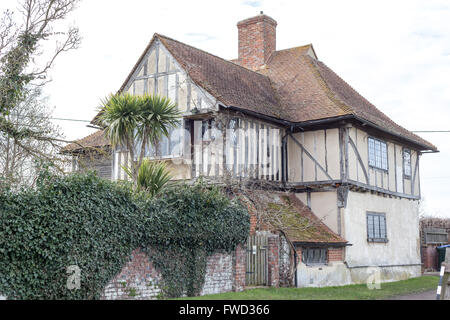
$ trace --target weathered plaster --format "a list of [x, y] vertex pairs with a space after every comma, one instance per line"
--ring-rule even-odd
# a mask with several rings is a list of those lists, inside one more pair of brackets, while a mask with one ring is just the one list
[[[343, 212], [343, 223], [345, 227], [344, 237], [352, 246], [346, 248], [346, 262], [352, 269], [352, 277], [359, 281], [361, 275], [366, 273], [365, 268], [353, 268], [353, 267], [376, 266], [399, 266], [390, 268], [383, 268], [384, 280], [400, 280], [412, 276], [420, 275], [420, 248], [418, 202], [412, 200], [384, 197], [369, 193], [360, 193], [349, 191], [347, 208]], [[367, 211], [385, 213], [388, 243], [371, 243], [367, 241], [367, 224], [366, 215]]]

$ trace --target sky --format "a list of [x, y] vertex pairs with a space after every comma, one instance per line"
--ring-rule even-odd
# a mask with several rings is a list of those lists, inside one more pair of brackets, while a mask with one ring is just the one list
[[[83, 40], [80, 48], [59, 58], [51, 73], [52, 82], [47, 85], [45, 92], [54, 111], [54, 117], [87, 120], [93, 118], [102, 99], [118, 90], [155, 32], [165, 35], [227, 59], [237, 58], [238, 48], [237, 22], [263, 12], [277, 21], [277, 50], [312, 43], [319, 58], [361, 94], [396, 122], [412, 131], [433, 130], [450, 130], [450, 0], [379, 0], [375, 1], [333, 0], [235, 0], [219, 1], [213, 0], [165, 1], [133, 0], [122, 1], [100, 0], [83, 0], [76, 11], [69, 17], [68, 22], [79, 27]], [[422, 210], [430, 215], [450, 217], [450, 148], [450, 133], [419, 133], [422, 137], [436, 145], [441, 153], [423, 155], [421, 164]], [[95, 131], [82, 122], [56, 121], [64, 130], [67, 139], [79, 139]], [[0, 10], [17, 8], [17, 1], [1, 0]]]

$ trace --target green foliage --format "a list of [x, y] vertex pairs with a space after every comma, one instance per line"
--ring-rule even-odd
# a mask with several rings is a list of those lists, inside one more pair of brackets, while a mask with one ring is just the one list
[[171, 129], [176, 127], [179, 124], [181, 115], [177, 108], [176, 104], [172, 103], [170, 99], [156, 95], [152, 95], [134, 96], [127, 93], [112, 95], [104, 101], [99, 111], [98, 122], [105, 127], [105, 135], [110, 141], [113, 147], [120, 145], [126, 147], [129, 152], [132, 159], [137, 159], [129, 169], [133, 180], [137, 185], [137, 175], [144, 158], [146, 148], [152, 145], [155, 149], [162, 136], [168, 136]]
[[[136, 224], [141, 218], [129, 189], [101, 179], [92, 174], [85, 175], [75, 175], [64, 177], [41, 175], [36, 189], [13, 193], [7, 192], [0, 195], [0, 291], [10, 299], [98, 299], [103, 288], [120, 270], [138, 244], [140, 234]], [[74, 264], [81, 269], [81, 290], [71, 290], [66, 289], [67, 278], [66, 268]]]
[[114, 147], [120, 145], [131, 147], [131, 143], [135, 140], [136, 128], [138, 127], [141, 116], [140, 115], [140, 111], [141, 97], [128, 94], [124, 94], [122, 95], [112, 95], [102, 103], [103, 105], [99, 115], [99, 119], [102, 124], [106, 126], [105, 135]]
[[[101, 179], [93, 173], [82, 175], [76, 174], [64, 177], [52, 175], [47, 172], [40, 175], [36, 188], [15, 192], [4, 189], [0, 193], [0, 293], [11, 299], [98, 299], [107, 283], [122, 269], [134, 249], [141, 247], [150, 253], [150, 258], [163, 276], [162, 290], [165, 297], [176, 297], [186, 294], [191, 296], [198, 294], [203, 285], [207, 256], [218, 250], [232, 251], [238, 243], [245, 241], [249, 228], [249, 216], [244, 208], [230, 200], [216, 188], [210, 188], [200, 183], [193, 186], [182, 185], [169, 187], [165, 193], [153, 199], [144, 193], [134, 194], [128, 185], [114, 183]], [[81, 290], [68, 290], [66, 286], [68, 278], [67, 268], [74, 265], [81, 269]]]
[[[162, 161], [152, 161], [148, 159], [144, 159], [140, 168], [139, 169], [137, 179], [137, 187], [138, 191], [145, 191], [153, 197], [162, 191], [164, 187], [171, 179], [170, 173], [167, 168], [167, 164]], [[122, 167], [129, 177], [132, 178], [132, 174], [130, 169], [126, 167]]]
[[183, 294], [194, 296], [199, 294], [203, 284], [208, 256], [219, 250], [230, 252], [234, 249], [238, 243], [243, 243], [247, 238], [250, 226], [249, 215], [245, 208], [237, 202], [231, 201], [216, 187], [211, 187], [200, 182], [192, 186], [184, 185], [177, 185], [167, 188], [163, 196], [152, 202], [151, 219], [148, 220], [149, 224], [145, 227], [146, 243], [151, 243], [153, 263], [162, 271], [164, 294], [168, 297], [177, 297]]

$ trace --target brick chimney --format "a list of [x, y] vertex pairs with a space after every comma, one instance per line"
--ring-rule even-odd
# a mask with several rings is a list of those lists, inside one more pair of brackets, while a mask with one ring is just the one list
[[276, 31], [277, 23], [275, 20], [261, 12], [260, 15], [240, 21], [237, 25], [239, 32], [239, 53], [238, 60], [239, 64], [252, 70], [257, 70], [264, 66], [273, 52], [276, 51]]

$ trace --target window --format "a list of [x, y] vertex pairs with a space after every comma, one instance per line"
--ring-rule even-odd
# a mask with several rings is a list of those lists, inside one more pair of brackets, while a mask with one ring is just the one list
[[307, 265], [323, 265], [327, 263], [327, 251], [329, 251], [325, 248], [303, 248], [302, 251], [302, 262]]
[[386, 218], [384, 213], [367, 213], [367, 234], [369, 242], [387, 242], [386, 222]]
[[411, 176], [411, 151], [408, 149], [404, 149], [403, 152], [403, 171], [405, 178], [410, 178]]
[[[151, 143], [148, 144], [145, 149], [145, 156], [150, 158], [165, 157], [165, 158], [172, 157], [181, 156], [183, 149], [183, 130], [182, 120], [177, 127], [170, 129], [168, 137], [162, 136], [157, 143], [157, 154], [155, 149]], [[137, 160], [137, 156], [140, 152], [142, 142], [138, 141], [136, 148], [135, 157]]]
[[388, 170], [387, 144], [383, 141], [369, 137], [368, 139], [369, 155], [369, 166], [379, 169], [384, 170]]

